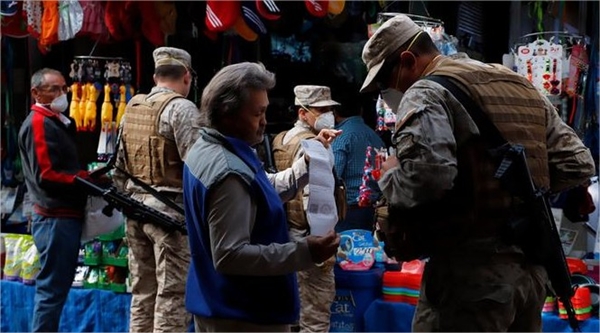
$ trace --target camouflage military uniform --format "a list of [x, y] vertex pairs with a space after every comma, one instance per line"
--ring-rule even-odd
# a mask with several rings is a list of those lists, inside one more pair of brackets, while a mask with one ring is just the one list
[[[541, 331], [541, 311], [546, 293], [547, 276], [544, 267], [527, 265], [520, 248], [504, 244], [496, 236], [474, 240], [450, 251], [432, 256], [424, 274], [420, 300], [413, 321], [413, 331]], [[444, 191], [453, 188], [457, 173], [457, 155], [456, 147], [478, 133], [478, 129], [462, 105], [438, 84], [427, 80], [420, 80], [407, 90], [400, 104], [397, 114], [399, 120], [394, 138], [400, 165], [387, 171], [378, 184], [391, 204], [400, 209], [407, 209], [439, 199]], [[552, 173], [550, 188], [558, 190], [581, 183], [593, 173], [593, 163], [588, 151], [570, 128], [563, 123], [550, 103], [544, 99], [546, 114], [546, 138], [548, 160]], [[435, 59], [423, 75], [435, 72], [441, 62], [446, 61], [444, 57]], [[431, 102], [440, 100], [440, 96], [444, 96], [444, 103]]]
[[[479, 128], [465, 108], [452, 93], [437, 82], [418, 79], [432, 75], [440, 75], [450, 78], [478, 104], [507, 142], [522, 144], [526, 151], [527, 163], [533, 183], [539, 188], [555, 192], [584, 183], [594, 174], [594, 163], [590, 153], [570, 127], [563, 123], [551, 103], [525, 78], [500, 65], [486, 64], [462, 56], [454, 60], [439, 54], [428, 35], [406, 15], [399, 14], [383, 23], [365, 44], [361, 56], [369, 71], [360, 92], [374, 89], [382, 84], [391, 91], [404, 92], [396, 111], [398, 119], [393, 137], [397, 158], [384, 163], [386, 170], [378, 183], [388, 203], [387, 243], [399, 258], [408, 259], [426, 255], [430, 257], [423, 276], [419, 303], [413, 321], [413, 331], [540, 331], [547, 276], [544, 267], [529, 264], [518, 246], [505, 235], [511, 219], [524, 218], [529, 208], [512, 196], [494, 175], [497, 167], [488, 150], [485, 128]], [[417, 59], [411, 65], [404, 61], [410, 52]], [[395, 72], [396, 78], [385, 76]]]
[[[129, 327], [131, 332], [175, 332], [187, 331], [191, 321], [191, 315], [186, 311], [184, 301], [185, 288], [190, 256], [187, 236], [177, 231], [168, 231], [149, 222], [127, 219], [127, 238], [129, 249], [128, 259], [132, 285], [132, 301]], [[198, 138], [201, 125], [200, 113], [192, 102], [184, 98], [177, 98], [167, 104], [159, 119], [157, 131], [164, 138], [175, 142], [180, 158], [184, 160], [188, 150]], [[178, 220], [183, 220], [182, 216], [117, 172], [115, 172], [115, 182], [135, 199]], [[182, 188], [171, 186], [152, 186], [158, 191], [182, 206]], [[151, 101], [155, 95], [173, 92], [165, 87], [154, 87], [146, 98]], [[117, 165], [124, 168], [126, 158], [122, 143], [120, 147]], [[126, 111], [123, 122], [128, 120]]]

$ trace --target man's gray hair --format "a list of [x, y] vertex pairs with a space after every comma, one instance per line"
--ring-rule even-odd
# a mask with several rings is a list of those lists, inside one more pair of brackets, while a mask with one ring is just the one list
[[264, 65], [259, 63], [244, 62], [227, 66], [218, 71], [205, 88], [202, 95], [200, 109], [203, 121], [208, 127], [217, 128], [223, 118], [238, 113], [248, 99], [253, 90], [271, 90], [275, 85], [275, 74], [267, 70]]
[[48, 74], [53, 74], [62, 76], [62, 73], [54, 69], [48, 68], [42, 68], [34, 73], [31, 78], [31, 88], [38, 88], [43, 85], [45, 84], [45, 75]]

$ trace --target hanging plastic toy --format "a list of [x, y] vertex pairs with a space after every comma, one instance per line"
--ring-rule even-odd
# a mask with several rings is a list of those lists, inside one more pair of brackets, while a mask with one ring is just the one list
[[104, 99], [101, 110], [101, 121], [103, 124], [106, 123], [111, 123], [113, 118], [113, 107], [110, 96], [111, 89], [109, 84], [107, 83], [104, 87]]
[[86, 108], [88, 99], [88, 89], [87, 84], [81, 84], [80, 86], [80, 90], [81, 94], [77, 112], [79, 120], [80, 121], [78, 123], [76, 118], [77, 131], [84, 131], [84, 125], [83, 125]]
[[377, 122], [376, 131], [381, 132], [386, 131], [389, 129], [387, 128], [385, 120], [386, 110], [383, 99], [379, 95], [376, 104], [377, 118]]
[[381, 177], [381, 167], [386, 158], [386, 153], [385, 149], [374, 149], [376, 150], [375, 161], [375, 165], [371, 173], [373, 180], [378, 181]]
[[127, 104], [126, 99], [126, 86], [122, 84], [119, 88], [120, 97], [119, 98], [118, 110], [116, 118], [116, 127], [120, 126], [121, 120], [124, 114], [126, 105]]
[[99, 95], [99, 90], [95, 86], [95, 85], [91, 83], [87, 83], [86, 86], [88, 96], [87, 103], [85, 108], [85, 112], [83, 120], [83, 129], [86, 131], [95, 131], [97, 110], [96, 102]]
[[110, 96], [111, 90], [111, 86], [107, 83], [104, 87], [104, 100], [101, 109], [101, 131], [97, 151], [99, 161], [100, 160], [107, 160], [110, 153], [108, 150], [109, 144], [112, 137], [111, 133], [112, 131], [113, 107]]
[[79, 131], [82, 125], [82, 116], [80, 112], [80, 102], [81, 100], [79, 94], [80, 94], [81, 86], [77, 81], [71, 85], [71, 90], [72, 96], [71, 100], [69, 113], [70, 117], [74, 119], [76, 127]]
[[372, 147], [368, 146], [366, 151], [366, 155], [365, 164], [363, 170], [362, 182], [359, 188], [358, 205], [360, 207], [369, 207], [373, 205], [373, 203], [371, 199], [373, 190], [368, 186], [368, 182], [372, 172], [371, 157]]

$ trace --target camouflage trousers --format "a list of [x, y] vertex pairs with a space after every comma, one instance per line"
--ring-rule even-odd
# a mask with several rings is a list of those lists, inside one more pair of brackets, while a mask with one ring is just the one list
[[[132, 297], [129, 327], [129, 332], [187, 332], [191, 321], [191, 315], [186, 311], [184, 301], [185, 289], [190, 256], [187, 236], [182, 234], [178, 231], [167, 231], [161, 227], [151, 223], [143, 223], [127, 218], [127, 238], [129, 249], [128, 260], [132, 286]], [[150, 206], [170, 215], [176, 214], [155, 198], [146, 196], [141, 199], [135, 198]]]
[[[334, 300], [335, 294], [335, 284], [333, 268], [335, 263], [335, 257], [333, 257], [321, 265], [313, 267], [307, 270], [297, 272], [300, 298], [300, 317], [299, 322], [300, 332], [328, 332], [330, 327], [331, 306]], [[291, 228], [289, 232], [291, 241], [298, 241], [306, 236], [306, 230], [302, 230]]]
[[541, 332], [541, 313], [546, 295], [547, 273], [543, 267], [526, 265], [519, 260], [509, 260], [510, 256], [497, 261], [470, 261], [468, 254], [459, 258], [438, 260], [434, 258], [426, 264], [421, 287], [420, 297], [412, 323], [412, 331], [417, 332], [453, 331], [470, 332], [504, 332], [508, 331], [527, 332]]

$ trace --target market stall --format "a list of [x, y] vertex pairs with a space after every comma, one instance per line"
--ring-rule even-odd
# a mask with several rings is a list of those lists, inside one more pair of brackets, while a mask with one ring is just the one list
[[[321, 84], [331, 86], [334, 99], [343, 101], [359, 88], [366, 73], [359, 55], [367, 38], [384, 20], [411, 5], [396, 1], [206, 1], [184, 2], [158, 1], [46, 1], [24, 0], [2, 9], [2, 124], [2, 230], [6, 259], [2, 265], [0, 330], [4, 332], [30, 331], [36, 263], [36, 250], [27, 234], [31, 208], [22, 178], [16, 135], [31, 103], [27, 82], [31, 73], [42, 67], [53, 67], [62, 72], [69, 86], [70, 114], [77, 123], [81, 164], [93, 169], [101, 166], [115, 153], [116, 131], [126, 103], [138, 92], [148, 92], [153, 83], [151, 53], [153, 47], [165, 45], [180, 47], [190, 51], [198, 76], [197, 87], [188, 98], [198, 103], [203, 85], [222, 66], [241, 61], [261, 61], [277, 74], [277, 85], [270, 94], [268, 133], [276, 133], [291, 126], [295, 116], [287, 110], [293, 99], [292, 87], [298, 84]], [[598, 41], [581, 33], [551, 31], [523, 35], [510, 52], [506, 65], [529, 79], [558, 107], [563, 118], [598, 155], [598, 118], [598, 60]], [[332, 306], [331, 331], [386, 331], [409, 332], [419, 289], [421, 268], [401, 272], [402, 264], [385, 258], [381, 244], [365, 234], [366, 242], [359, 247], [360, 260], [353, 257], [351, 249], [341, 247], [336, 270], [336, 299]], [[127, 332], [131, 296], [128, 292], [127, 245], [121, 230], [82, 243], [80, 266], [61, 318], [61, 331], [80, 332]], [[412, 17], [434, 40], [444, 56], [469, 51], [465, 43], [453, 36], [457, 23], [455, 17], [433, 18], [426, 12]], [[390, 136], [396, 121], [394, 112], [376, 95], [361, 95], [365, 121], [382, 135]], [[570, 331], [567, 320], [560, 317], [558, 305], [554, 300], [554, 307], [542, 315], [545, 332]], [[590, 289], [589, 317], [581, 319], [582, 332], [598, 332], [598, 289]], [[578, 285], [598, 285], [597, 258], [587, 258], [585, 271], [578, 272]], [[572, 203], [577, 192], [553, 203], [561, 219], [574, 220]], [[368, 199], [370, 178], [377, 174], [380, 164], [365, 165], [365, 180], [361, 189], [365, 205], [375, 205]], [[580, 251], [579, 258], [594, 250], [586, 245], [578, 247], [573, 239], [569, 250]], [[386, 157], [379, 146], [364, 153]], [[579, 240], [592, 237], [591, 233], [579, 230]], [[597, 222], [587, 229], [598, 229]]]

